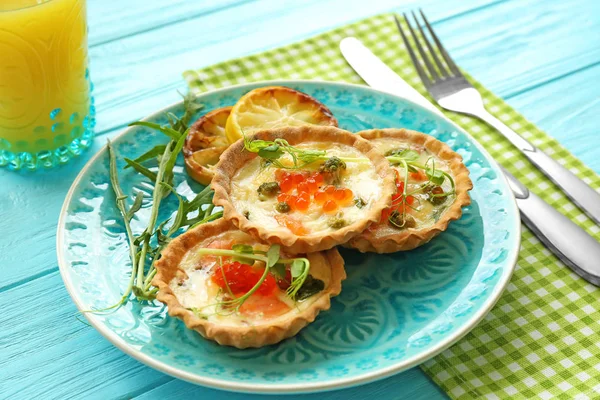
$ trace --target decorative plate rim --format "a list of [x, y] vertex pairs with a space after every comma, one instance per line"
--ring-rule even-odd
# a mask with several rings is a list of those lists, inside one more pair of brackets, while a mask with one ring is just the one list
[[[320, 392], [352, 387], [386, 378], [421, 364], [445, 350], [462, 338], [477, 325], [494, 306], [509, 283], [517, 262], [521, 239], [520, 216], [516, 201], [507, 180], [497, 163], [484, 147], [461, 127], [443, 115], [439, 115], [407, 98], [362, 85], [321, 80], [271, 80], [242, 83], [204, 92], [199, 95], [217, 94], [235, 89], [242, 89], [265, 85], [296, 85], [320, 83], [325, 85], [364, 90], [398, 98], [409, 103], [415, 108], [443, 119], [467, 137], [489, 162], [496, 172], [510, 196], [515, 211], [512, 223], [516, 227], [503, 274], [486, 300], [464, 325], [430, 348], [405, 360], [400, 361], [394, 365], [348, 378], [333, 379], [325, 382], [284, 384], [251, 384], [207, 377], [179, 369], [143, 353], [127, 343], [92, 314], [84, 313], [85, 318], [99, 333], [120, 350], [146, 365], [172, 376], [192, 383], [223, 390], [248, 393], [283, 394]], [[56, 245], [59, 270], [65, 286], [76, 307], [81, 311], [85, 309], [72, 282], [65, 259], [63, 243], [63, 232], [68, 208], [77, 186], [97, 159], [104, 155], [107, 148], [106, 144], [86, 163], [73, 182], [66, 196], [60, 211], [56, 235]], [[158, 116], [183, 103], [179, 101], [163, 108], [143, 118], [144, 121]], [[112, 139], [117, 140], [128, 133], [133, 128], [127, 128]]]

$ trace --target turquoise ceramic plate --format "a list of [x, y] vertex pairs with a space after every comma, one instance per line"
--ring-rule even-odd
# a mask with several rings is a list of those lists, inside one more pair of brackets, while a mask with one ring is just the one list
[[[494, 305], [510, 278], [516, 259], [520, 238], [520, 224], [514, 199], [500, 171], [490, 157], [472, 138], [455, 126], [412, 102], [364, 87], [336, 83], [309, 81], [267, 82], [290, 86], [314, 96], [328, 106], [338, 119], [341, 127], [353, 131], [373, 128], [404, 127], [428, 133], [445, 142], [462, 155], [473, 180], [472, 205], [464, 209], [464, 215], [431, 243], [412, 251], [387, 255], [361, 254], [355, 251], [341, 250], [348, 273], [341, 295], [333, 299], [332, 307], [296, 336], [279, 344], [259, 349], [241, 350], [220, 346], [187, 329], [179, 320], [168, 317], [166, 308], [159, 303], [143, 304], [132, 302], [109, 315], [85, 314], [94, 327], [121, 350], [152, 367], [182, 379], [209, 386], [238, 391], [270, 393], [319, 391], [355, 385], [386, 377], [416, 365], [444, 350], [474, 327]], [[91, 159], [74, 183], [65, 201], [58, 228], [58, 259], [65, 284], [79, 309], [103, 308], [116, 303], [127, 285], [130, 267], [124, 232], [109, 183], [107, 150], [103, 149]], [[133, 127], [113, 140], [119, 156], [133, 158], [166, 139], [142, 127]], [[268, 84], [264, 82], [222, 89], [199, 96], [207, 111], [234, 104], [239, 97], [251, 89]], [[127, 194], [135, 188], [151, 194], [151, 185], [136, 174], [121, 170], [121, 182]], [[188, 178], [180, 161], [176, 175], [177, 191], [191, 197], [202, 188]], [[165, 123], [164, 111], [181, 112], [180, 103], [147, 117], [150, 121]], [[172, 196], [165, 201], [161, 218], [166, 218], [177, 210], [177, 200]], [[133, 224], [138, 231], [150, 213], [146, 202]]]

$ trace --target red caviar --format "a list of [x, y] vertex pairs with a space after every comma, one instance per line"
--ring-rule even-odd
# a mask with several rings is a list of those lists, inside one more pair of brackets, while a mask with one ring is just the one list
[[323, 205], [323, 211], [327, 213], [333, 213], [338, 210], [339, 206], [338, 205], [335, 201], [331, 200], [327, 200]]
[[[311, 202], [311, 196], [313, 201], [318, 205], [322, 206], [324, 212], [331, 213], [339, 209], [352, 203], [355, 194], [349, 188], [339, 188], [329, 185], [323, 188], [324, 178], [320, 172], [314, 172], [310, 174], [293, 172], [291, 173], [280, 169], [275, 171], [275, 177], [279, 184], [282, 192], [277, 198], [278, 202], [285, 202], [290, 206], [291, 210], [304, 212], [309, 209]], [[279, 221], [281, 225], [288, 226], [285, 222]]]
[[319, 190], [313, 195], [315, 203], [318, 205], [321, 205], [326, 202], [329, 196], [328, 197], [327, 193], [321, 190]]
[[[215, 268], [213, 275], [211, 276], [211, 280], [220, 287], [227, 290], [227, 286], [236, 296], [245, 294], [253, 288], [260, 280], [265, 270], [258, 270], [253, 268], [249, 265], [235, 261]], [[255, 293], [265, 296], [271, 295], [277, 287], [276, 281], [271, 274], [267, 274], [265, 279]]]
[[294, 189], [294, 185], [293, 180], [289, 177], [287, 177], [279, 182], [279, 185], [282, 192], [287, 193]]
[[290, 269], [286, 269], [285, 273], [285, 277], [281, 277], [277, 279], [277, 283], [278, 287], [282, 290], [287, 290], [291, 284], [292, 280], [291, 272]]
[[380, 218], [380, 223], [385, 223], [389, 218], [394, 211], [401, 213], [410, 212], [410, 207], [407, 207], [414, 204], [415, 200], [414, 196], [409, 195], [403, 200], [404, 188], [404, 181], [400, 179], [400, 176], [397, 170], [395, 170], [396, 176], [396, 193], [392, 197], [392, 202], [391, 206], [386, 209], [384, 209]]
[[280, 202], [288, 202], [290, 195], [284, 193], [280, 193], [277, 197], [277, 201]]
[[287, 171], [283, 169], [277, 169], [275, 172], [275, 177], [277, 181], [281, 181], [288, 178], [290, 175], [291, 174]]

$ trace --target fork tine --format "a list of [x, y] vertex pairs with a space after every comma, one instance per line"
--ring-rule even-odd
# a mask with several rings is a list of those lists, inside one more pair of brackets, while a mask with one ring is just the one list
[[415, 45], [422, 58], [425, 65], [431, 76], [433, 81], [440, 79], [437, 72], [431, 63], [421, 44], [419, 39], [406, 15], [407, 14], [403, 14], [405, 21], [408, 26], [414, 40]]
[[463, 76], [452, 59], [449, 55], [439, 39], [433, 30], [430, 24], [422, 10], [423, 9], [418, 9], [428, 29], [440, 52], [447, 64], [451, 71], [455, 76], [461, 77]]
[[398, 19], [396, 15], [394, 15], [395, 22], [400, 33], [406, 48], [413, 63], [417, 71], [417, 72], [426, 88], [430, 87], [432, 83], [428, 76], [427, 76], [415, 54], [412, 49]]
[[443, 64], [438, 57], [435, 50], [432, 46], [430, 41], [427, 37], [414, 11], [411, 11], [414, 21], [418, 28], [425, 43], [429, 50], [429, 52], [437, 66], [441, 76], [444, 77], [450, 76]]

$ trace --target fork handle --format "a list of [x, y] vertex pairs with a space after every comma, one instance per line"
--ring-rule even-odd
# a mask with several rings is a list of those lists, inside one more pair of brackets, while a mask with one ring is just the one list
[[585, 212], [598, 224], [600, 224], [600, 194], [593, 189], [565, 167], [523, 138], [502, 122], [484, 109], [479, 111], [474, 115], [498, 130], [501, 133], [514, 145], [521, 150], [526, 157], [541, 171], [552, 181], [562, 189], [567, 196]]

